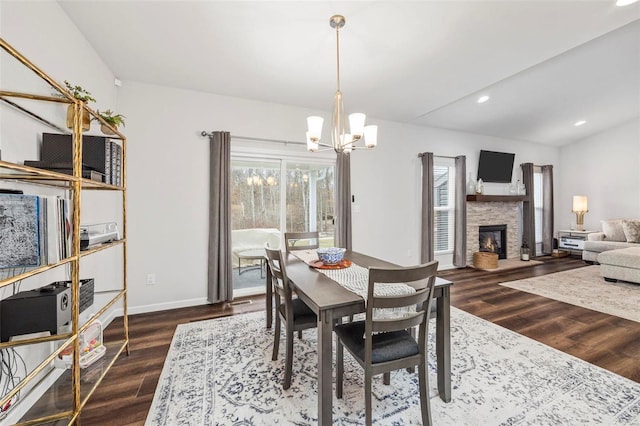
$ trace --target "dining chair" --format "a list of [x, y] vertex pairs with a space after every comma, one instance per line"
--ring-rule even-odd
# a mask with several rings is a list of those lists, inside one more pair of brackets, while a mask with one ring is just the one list
[[[423, 425], [431, 425], [428, 376], [428, 356], [427, 343], [430, 305], [433, 297], [435, 278], [439, 262], [435, 261], [429, 263], [411, 267], [391, 268], [370, 268], [365, 320], [336, 325], [334, 330], [338, 338], [336, 353], [336, 393], [338, 398], [342, 397], [344, 369], [343, 364], [343, 346], [347, 349], [364, 370], [365, 404], [366, 425], [372, 425], [372, 377], [384, 373], [386, 377], [392, 371], [418, 366], [419, 387]], [[376, 296], [375, 288], [389, 283], [405, 283], [416, 289], [415, 293], [396, 295]], [[391, 309], [414, 306], [416, 311], [405, 310], [401, 313], [387, 310], [382, 312], [376, 310], [382, 308]], [[412, 332], [415, 326], [419, 326], [417, 342]]]
[[311, 232], [287, 232], [284, 234], [286, 251], [288, 252], [292, 250], [304, 250], [315, 249], [319, 248], [319, 234], [316, 230]]
[[272, 358], [274, 362], [278, 357], [281, 328], [283, 322], [285, 326], [286, 340], [285, 373], [283, 384], [283, 390], [289, 389], [291, 382], [293, 359], [293, 335], [296, 330], [300, 333], [304, 330], [317, 327], [317, 316], [301, 299], [292, 297], [292, 291], [290, 283], [287, 276], [285, 264], [282, 260], [282, 252], [278, 249], [273, 249], [265, 247], [268, 265], [271, 273], [271, 277], [275, 298], [275, 331]]

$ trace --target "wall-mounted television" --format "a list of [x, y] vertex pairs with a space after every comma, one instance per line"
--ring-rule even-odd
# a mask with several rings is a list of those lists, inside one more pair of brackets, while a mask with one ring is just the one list
[[482, 150], [480, 152], [477, 178], [483, 180], [483, 182], [508, 183], [512, 182], [512, 173], [515, 154], [511, 153], [507, 153]]

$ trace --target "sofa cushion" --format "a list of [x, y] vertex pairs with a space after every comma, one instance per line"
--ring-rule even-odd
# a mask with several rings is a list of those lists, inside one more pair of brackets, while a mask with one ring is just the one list
[[606, 251], [619, 249], [633, 247], [636, 245], [632, 243], [614, 241], [590, 241], [588, 240], [584, 242], [584, 251], [600, 253]]
[[625, 242], [627, 240], [622, 226], [622, 220], [601, 220], [602, 225], [602, 229], [605, 235], [606, 240], [613, 241]]
[[598, 255], [598, 262], [601, 264], [612, 265], [629, 268], [640, 269], [640, 247], [631, 247], [626, 249], [616, 250], [612, 250], [604, 252]]
[[627, 242], [634, 243], [640, 243], [640, 220], [622, 220], [622, 226]]

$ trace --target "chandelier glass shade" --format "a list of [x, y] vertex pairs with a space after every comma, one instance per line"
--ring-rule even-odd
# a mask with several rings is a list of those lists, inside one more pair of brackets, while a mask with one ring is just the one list
[[[330, 26], [336, 30], [337, 83], [337, 90], [334, 96], [331, 135], [331, 145], [321, 142], [322, 129], [324, 120], [321, 116], [313, 116], [307, 117], [308, 130], [306, 133], [307, 149], [312, 152], [318, 152], [320, 146], [326, 147], [332, 149], [338, 153], [348, 153], [357, 148], [362, 148], [373, 149], [377, 144], [377, 126], [373, 125], [365, 126], [366, 115], [362, 113], [353, 113], [348, 116], [350, 133], [347, 133], [343, 97], [340, 86], [339, 30], [345, 25], [345, 18], [340, 15], [335, 15], [330, 18]], [[359, 146], [355, 145], [361, 141], [364, 143]]]

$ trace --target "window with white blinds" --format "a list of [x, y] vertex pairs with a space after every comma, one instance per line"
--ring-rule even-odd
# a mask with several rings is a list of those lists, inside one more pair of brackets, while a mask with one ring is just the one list
[[453, 159], [442, 158], [434, 157], [434, 251], [441, 254], [447, 252], [452, 252], [454, 243], [454, 217], [455, 205], [454, 201], [455, 191], [455, 165]]
[[544, 205], [543, 190], [543, 176], [541, 167], [538, 166], [534, 166], [534, 186], [534, 190], [535, 226], [535, 244], [539, 245], [538, 247], [541, 251], [543, 222], [543, 209]]

